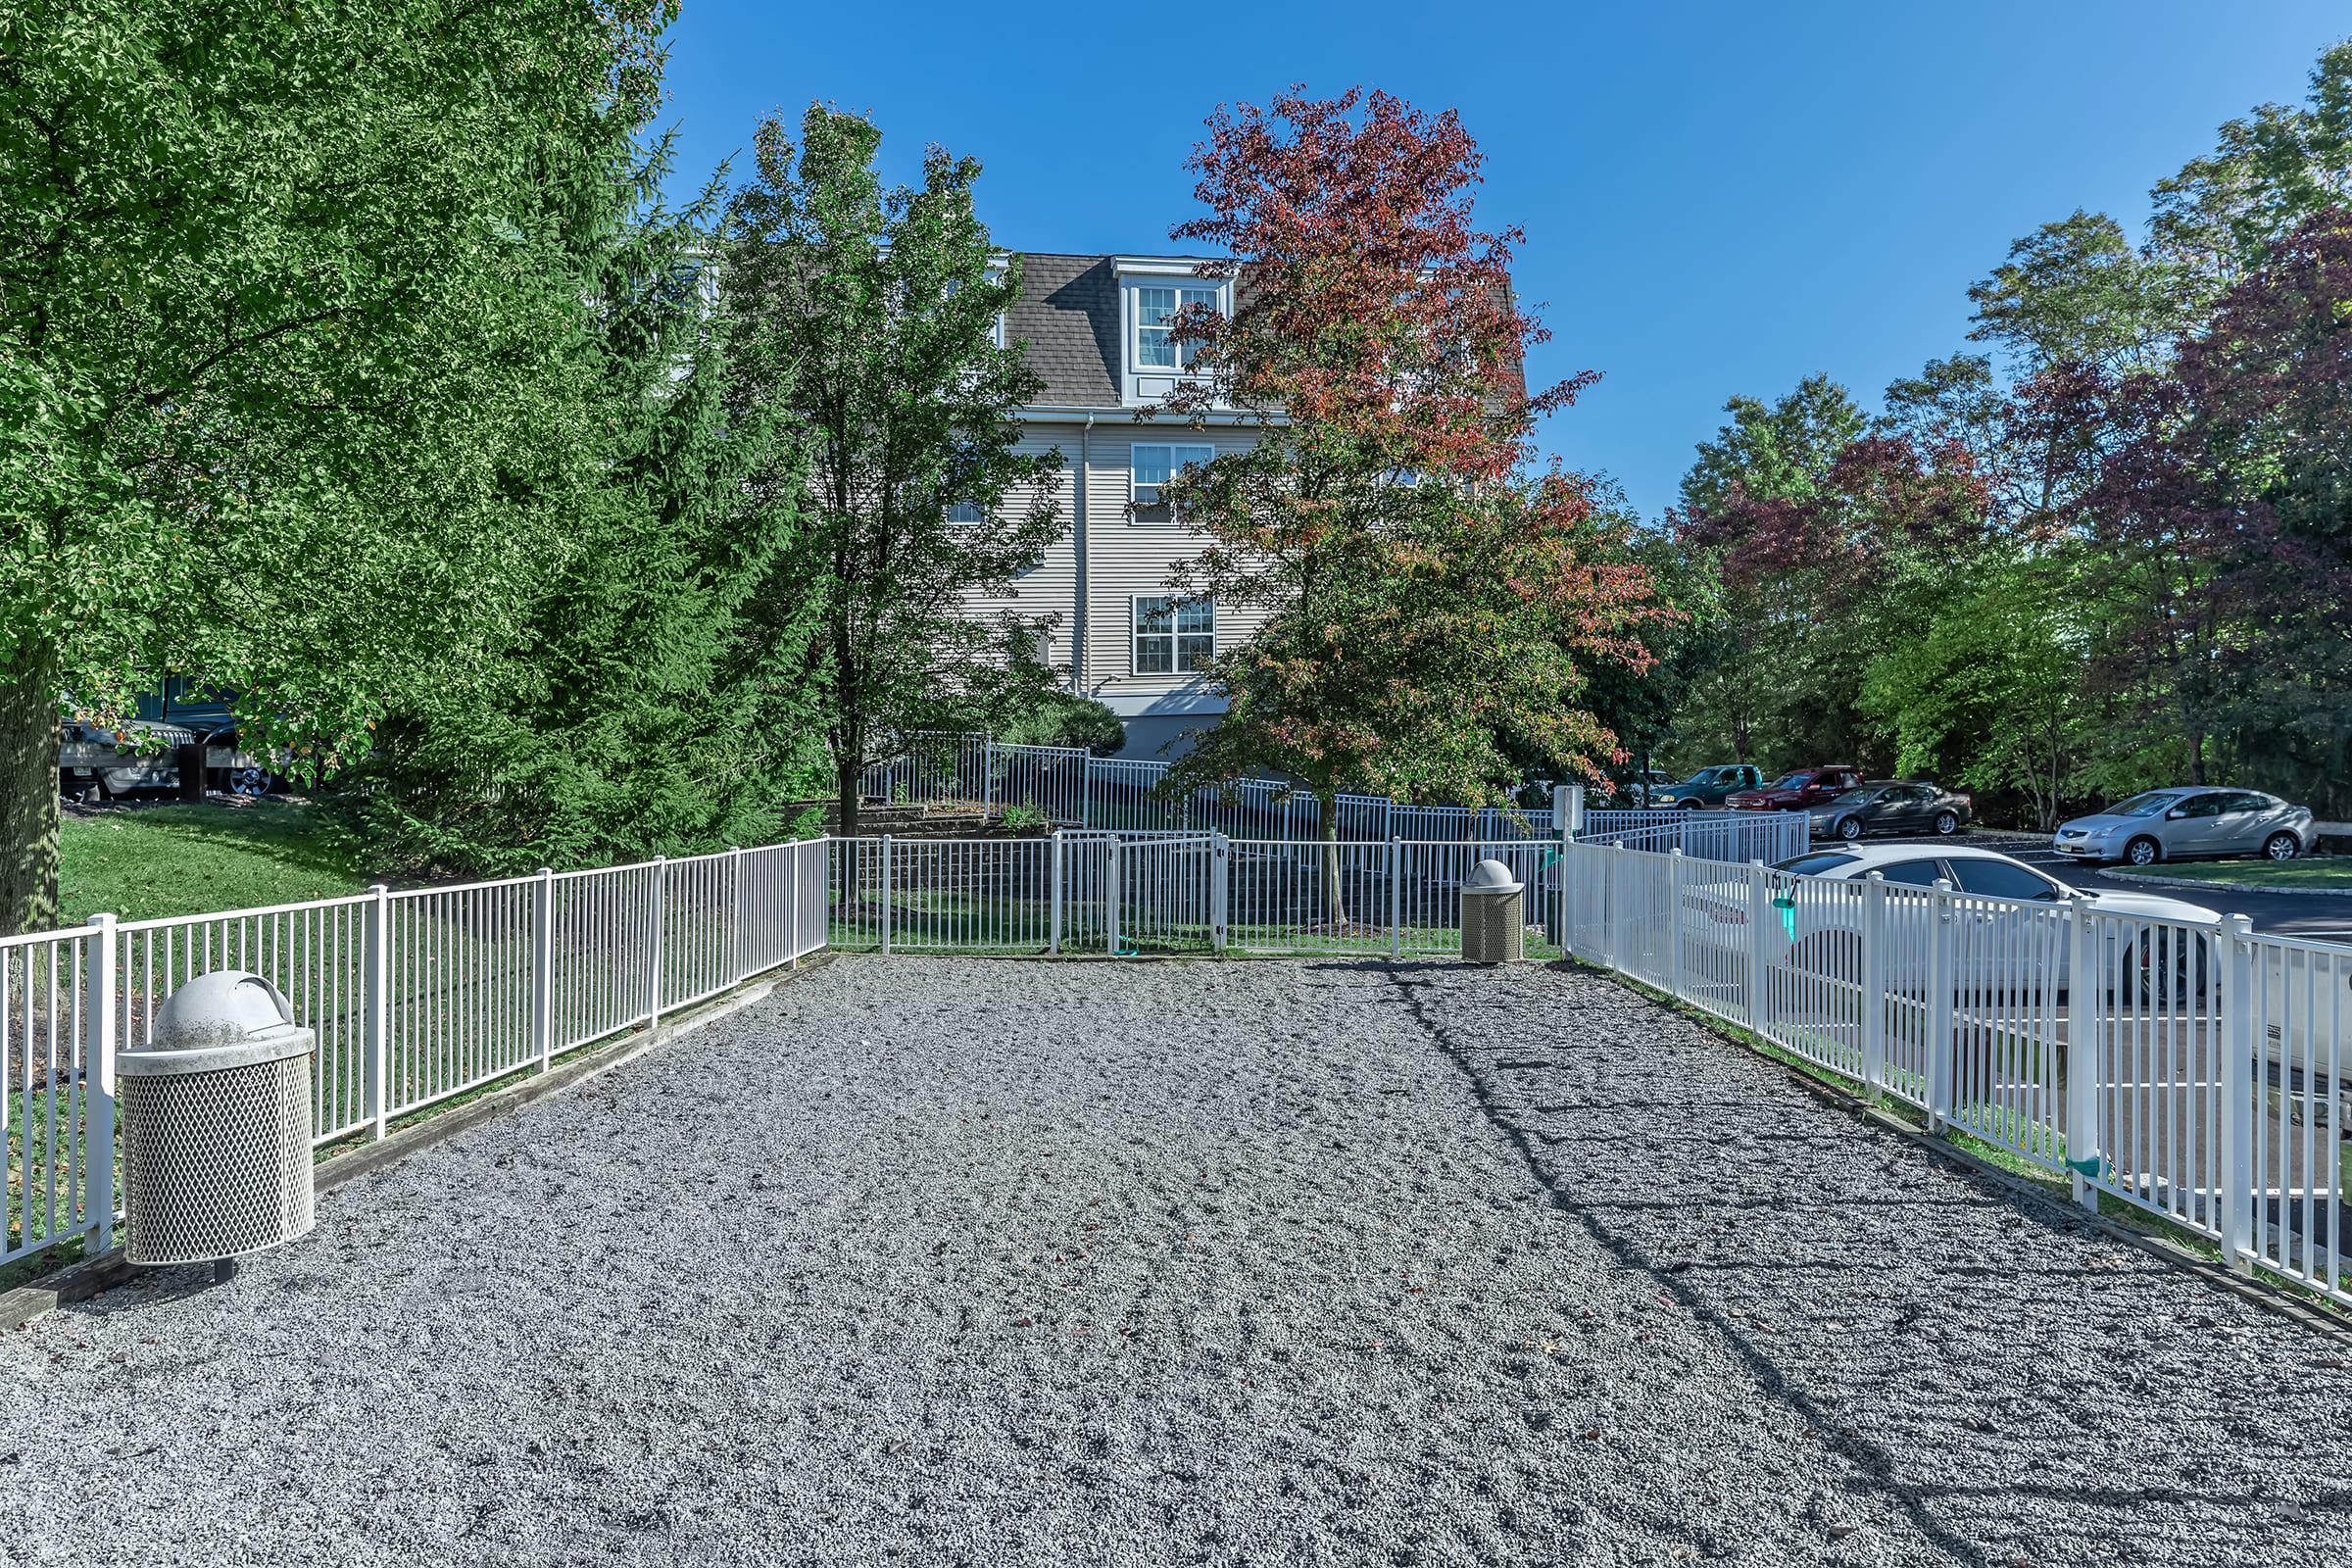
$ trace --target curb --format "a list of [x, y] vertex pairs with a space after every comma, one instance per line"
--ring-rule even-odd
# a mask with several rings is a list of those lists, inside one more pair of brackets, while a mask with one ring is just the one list
[[2266, 896], [2331, 898], [2352, 898], [2352, 888], [2339, 889], [2297, 887], [2275, 887], [2214, 879], [2186, 878], [2135, 872], [2130, 872], [2098, 867], [2098, 874], [2116, 881], [2174, 890], [2189, 890], [2235, 891]]
[[[832, 957], [822, 950], [802, 959], [797, 967], [695, 1005], [647, 1032], [629, 1034], [583, 1051], [548, 1070], [437, 1115], [428, 1109], [382, 1140], [363, 1143], [327, 1155], [315, 1166], [315, 1190], [322, 1194], [399, 1162], [465, 1130], [514, 1111], [615, 1069], [680, 1036], [726, 1017], [765, 998], [792, 977], [823, 967]], [[103, 1253], [76, 1261], [29, 1284], [0, 1294], [0, 1334], [20, 1328], [62, 1305], [82, 1301], [127, 1281], [135, 1271], [121, 1244]]]
[[1571, 958], [1562, 961], [1623, 985], [1732, 1046], [1775, 1067], [1819, 1100], [1864, 1123], [1890, 1133], [1932, 1156], [1956, 1165], [2029, 1206], [2045, 1222], [2082, 1226], [2203, 1279], [2208, 1285], [2230, 1293], [2345, 1346], [2352, 1346], [2352, 1322], [2281, 1286], [2251, 1275], [2241, 1275], [2172, 1241], [2076, 1203], [1936, 1134], [1909, 1125], [1870, 1100], [1863, 1092], [1819, 1078], [1734, 1034], [1736, 1027], [1695, 1011], [1611, 970]]

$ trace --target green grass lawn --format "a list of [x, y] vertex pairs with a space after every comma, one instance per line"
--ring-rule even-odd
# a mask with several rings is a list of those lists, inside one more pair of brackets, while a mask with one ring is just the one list
[[68, 815], [61, 824], [61, 924], [80, 923], [96, 912], [110, 911], [126, 920], [233, 909], [360, 892], [365, 885], [355, 846], [309, 804], [262, 800], [239, 806], [171, 804]]
[[2300, 888], [2334, 890], [2352, 894], [2352, 857], [2331, 856], [2278, 862], [2259, 859], [2238, 859], [2166, 864], [2156, 871], [2143, 873], [2168, 879], [2242, 886], [2250, 888]]

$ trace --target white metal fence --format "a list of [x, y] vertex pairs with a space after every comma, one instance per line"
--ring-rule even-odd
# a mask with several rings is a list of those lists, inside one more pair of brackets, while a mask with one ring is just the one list
[[116, 1212], [114, 1054], [146, 1044], [161, 1004], [188, 979], [224, 967], [264, 974], [283, 991], [299, 1022], [316, 1031], [314, 1128], [319, 1145], [364, 1132], [382, 1137], [387, 1124], [709, 997], [825, 946], [828, 847], [817, 841], [598, 870], [345, 898], [226, 913], [122, 923], [102, 915], [86, 927], [0, 942], [0, 1130], [6, 1133], [7, 1199], [0, 1212], [0, 1265], [80, 1236], [108, 1245]]
[[1241, 839], [1218, 833], [1121, 834], [1103, 831], [1064, 831], [1041, 838], [948, 841], [878, 836], [832, 840], [828, 936], [837, 948], [890, 953], [919, 951], [1030, 955], [1234, 953], [1402, 956], [1459, 952], [1458, 903], [1462, 880], [1481, 858], [1495, 858], [1510, 865], [1524, 885], [1531, 953], [1556, 953], [1560, 844], [1557, 840], [1446, 842]]
[[2107, 1193], [2211, 1238], [2237, 1266], [2261, 1265], [2352, 1302], [2346, 1115], [2352, 1113], [2352, 948], [2254, 935], [2240, 917], [2208, 925], [1883, 882], [1796, 876], [1730, 857], [1780, 820], [1764, 815], [1719, 831], [1711, 822], [1617, 824], [1612, 843], [1523, 835], [1460, 841], [1065, 831], [1042, 838], [821, 840], [668, 861], [126, 924], [100, 915], [89, 927], [0, 941], [0, 1124], [8, 1150], [0, 1264], [79, 1236], [107, 1242], [115, 1216], [114, 1053], [146, 1042], [159, 1006], [180, 983], [220, 967], [267, 974], [319, 1038], [314, 1072], [318, 1142], [363, 1134], [687, 1004], [822, 948], [1011, 954], [1271, 954], [1405, 957], [1458, 953], [1460, 887], [1479, 858], [1501, 858], [1521, 880], [1529, 956], [1571, 953], [1640, 979], [1833, 1072], [2074, 1182], [2082, 1198]]
[[1809, 1061], [2072, 1181], [2086, 1203], [2103, 1192], [2211, 1238], [2234, 1267], [2262, 1266], [2352, 1302], [2352, 1217], [2343, 1204], [2352, 1163], [2344, 1118], [2352, 1112], [2352, 949], [2253, 934], [2242, 916], [2203, 925], [2100, 910], [2089, 901], [2025, 902], [1868, 880], [1815, 878], [1676, 854], [1576, 843], [1565, 849], [1564, 900], [1572, 951], [1736, 1024]]

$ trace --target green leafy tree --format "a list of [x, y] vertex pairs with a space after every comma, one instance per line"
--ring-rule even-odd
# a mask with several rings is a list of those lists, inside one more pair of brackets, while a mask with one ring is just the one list
[[1004, 591], [1059, 532], [1058, 453], [1022, 451], [1016, 412], [1041, 389], [1017, 343], [999, 347], [996, 321], [1019, 295], [1019, 259], [999, 257], [972, 207], [978, 163], [930, 149], [919, 187], [887, 187], [874, 167], [881, 131], [866, 120], [817, 106], [805, 116], [797, 148], [774, 119], [757, 132], [755, 177], [732, 196], [721, 254], [735, 405], [747, 418], [779, 412], [793, 433], [792, 450], [751, 475], [752, 511], [792, 514], [792, 539], [762, 599], [778, 617], [753, 626], [752, 645], [773, 672], [803, 684], [820, 723], [844, 833], [857, 832], [859, 774], [914, 729], [978, 727], [1051, 679], [1044, 664], [1005, 653], [1024, 625], [982, 622], [965, 609], [972, 597]]
[[328, 767], [366, 748], [368, 723], [409, 693], [475, 679], [511, 630], [547, 540], [535, 501], [567, 488], [580, 434], [558, 385], [583, 318], [573, 226], [601, 219], [616, 159], [655, 99], [665, 7], [655, 0], [516, 0], [494, 6], [405, 0], [290, 8], [266, 0], [30, 0], [0, 25], [0, 931], [42, 926], [55, 911], [57, 722], [63, 698], [105, 713], [168, 671], [236, 691], [247, 735], [292, 749], [297, 772]]
[[369, 755], [334, 797], [354, 811], [386, 868], [444, 873], [513, 873], [540, 864], [590, 864], [768, 841], [782, 833], [781, 803], [822, 769], [800, 689], [752, 656], [753, 598], [767, 586], [791, 535], [791, 491], [760, 509], [743, 505], [745, 479], [756, 464], [789, 464], [776, 419], [727, 408], [731, 369], [709, 291], [714, 192], [684, 212], [665, 211], [658, 196], [670, 149], [665, 137], [615, 185], [609, 223], [586, 234], [593, 314], [567, 383], [598, 452], [564, 504], [563, 548], [552, 553], [517, 632], [484, 679], [420, 695], [388, 716]]

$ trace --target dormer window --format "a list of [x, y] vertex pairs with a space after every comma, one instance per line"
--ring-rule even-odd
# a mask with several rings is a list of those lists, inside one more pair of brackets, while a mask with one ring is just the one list
[[1181, 310], [1199, 308], [1217, 309], [1223, 292], [1216, 286], [1143, 286], [1136, 291], [1136, 363], [1140, 369], [1189, 369], [1199, 345], [1191, 341], [1177, 342], [1173, 336], [1173, 323]]
[[1230, 316], [1233, 308], [1231, 281], [1200, 277], [1197, 264], [1178, 258], [1114, 258], [1121, 303], [1122, 401], [1128, 407], [1144, 407], [1170, 395], [1183, 384], [1197, 358], [1198, 344], [1175, 340], [1175, 319], [1185, 311], [1205, 309]]

